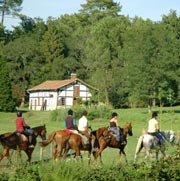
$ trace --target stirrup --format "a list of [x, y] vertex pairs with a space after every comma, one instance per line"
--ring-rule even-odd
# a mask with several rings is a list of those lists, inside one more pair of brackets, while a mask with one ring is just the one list
[[32, 144], [28, 146], [30, 148], [34, 148], [34, 145]]
[[122, 145], [126, 145], [126, 142], [124, 141], [120, 144]]

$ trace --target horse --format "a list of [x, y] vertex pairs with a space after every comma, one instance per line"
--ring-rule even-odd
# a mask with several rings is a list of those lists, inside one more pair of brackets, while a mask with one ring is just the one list
[[[104, 149], [108, 147], [113, 148], [119, 149], [119, 161], [121, 158], [123, 154], [125, 158], [126, 163], [127, 161], [126, 154], [124, 150], [126, 145], [127, 145], [127, 135], [132, 136], [133, 136], [132, 128], [132, 124], [131, 122], [127, 122], [122, 129], [122, 133], [124, 137], [125, 143], [126, 144], [121, 144], [121, 142], [119, 141], [117, 141], [116, 137], [110, 132], [109, 131], [108, 137], [102, 137], [102, 136], [98, 138], [99, 148], [95, 155], [96, 159], [97, 159], [98, 156], [100, 156]], [[103, 130], [107, 130], [108, 132], [108, 127], [102, 127], [104, 128], [100, 128], [97, 132], [101, 132]]]
[[175, 139], [175, 132], [171, 130], [167, 130], [169, 131], [164, 131], [160, 132], [164, 139], [163, 143], [164, 144], [160, 145], [159, 140], [158, 138], [150, 134], [146, 133], [145, 133], [139, 137], [135, 152], [134, 160], [136, 163], [138, 155], [143, 148], [144, 148], [146, 155], [145, 154], [145, 159], [146, 161], [149, 157], [151, 152], [151, 150], [155, 150], [156, 154], [156, 160], [158, 160], [159, 151], [161, 151], [161, 152], [164, 158], [166, 156], [165, 152], [166, 144], [165, 140], [172, 144], [174, 144], [173, 143]]
[[[35, 148], [29, 148], [29, 144], [27, 136], [24, 135], [17, 132], [6, 132], [8, 133], [1, 134], [0, 137], [0, 143], [3, 147], [3, 151], [0, 156], [0, 163], [5, 156], [11, 163], [11, 157], [9, 153], [9, 152], [11, 149], [21, 151], [23, 150], [26, 154], [28, 158], [27, 162], [28, 161], [29, 162], [31, 161], [32, 153], [34, 149]], [[39, 126], [32, 128], [33, 132], [33, 138], [32, 142], [35, 147], [36, 144], [36, 140], [37, 136], [40, 136], [42, 140], [45, 140], [46, 138], [46, 127], [44, 124], [43, 126]]]
[[[81, 150], [84, 151], [88, 151], [89, 155], [88, 153], [89, 163], [90, 161], [91, 149], [91, 144], [85, 144], [82, 136], [78, 134], [67, 132], [66, 128], [65, 130], [60, 130], [52, 132], [49, 136], [47, 140], [40, 142], [40, 146], [44, 147], [52, 143], [52, 157], [54, 161], [57, 157], [57, 154], [59, 154], [59, 157], [63, 159], [65, 159], [69, 150], [72, 149], [75, 151], [75, 157], [77, 157], [81, 156]], [[107, 135], [108, 131], [106, 130], [98, 134], [98, 137], [102, 136]], [[96, 131], [93, 131], [91, 135], [96, 136]], [[98, 142], [95, 142], [95, 147], [97, 143]]]

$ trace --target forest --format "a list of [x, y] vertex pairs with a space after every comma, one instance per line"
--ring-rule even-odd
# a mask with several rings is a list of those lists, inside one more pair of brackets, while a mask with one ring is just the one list
[[116, 108], [128, 108], [154, 106], [172, 106], [180, 104], [180, 18], [174, 10], [170, 10], [168, 15], [163, 15], [161, 21], [155, 22], [149, 19], [144, 19], [140, 17], [131, 18], [121, 14], [122, 6], [118, 3], [112, 0], [102, 0], [98, 1], [94, 0], [87, 0], [87, 2], [81, 5], [79, 12], [71, 15], [66, 14], [56, 18], [49, 17], [46, 22], [39, 18], [33, 18], [20, 14], [18, 15], [22, 22], [11, 30], [7, 30], [3, 23], [0, 24], [0, 111], [12, 111], [17, 106], [24, 106], [28, 104], [28, 96], [27, 89], [48, 80], [55, 80], [68, 79], [71, 73], [76, 73], [79, 78], [92, 85], [99, 90], [98, 98], [94, 96], [94, 102], [98, 101]]

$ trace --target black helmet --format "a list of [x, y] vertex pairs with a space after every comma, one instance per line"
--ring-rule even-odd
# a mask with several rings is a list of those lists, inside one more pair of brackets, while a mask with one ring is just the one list
[[21, 111], [17, 111], [17, 117], [22, 117], [22, 112]]
[[158, 116], [157, 112], [153, 112], [152, 114], [152, 118], [157, 117]]
[[68, 115], [73, 115], [73, 112], [70, 108], [68, 111]]
[[116, 116], [117, 116], [119, 115], [115, 112], [112, 113], [112, 118]]

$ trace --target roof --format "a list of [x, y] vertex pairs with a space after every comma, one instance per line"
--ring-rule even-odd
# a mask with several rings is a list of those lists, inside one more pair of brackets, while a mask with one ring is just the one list
[[38, 85], [27, 90], [29, 92], [37, 91], [42, 90], [56, 90], [61, 88], [72, 83], [76, 81], [78, 81], [90, 88], [93, 89], [98, 90], [92, 86], [91, 86], [80, 79], [78, 78], [72, 78], [74, 79], [70, 78], [72, 79], [62, 80], [48, 80]]

